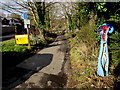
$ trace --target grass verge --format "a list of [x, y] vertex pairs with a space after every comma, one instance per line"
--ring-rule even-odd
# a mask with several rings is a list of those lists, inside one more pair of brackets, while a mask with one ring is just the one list
[[95, 31], [94, 32], [95, 28], [96, 28], [94, 23], [90, 23], [80, 29], [82, 30], [76, 32], [76, 36], [73, 38], [71, 38], [69, 39], [70, 43], [70, 48], [71, 48], [70, 52], [71, 68], [72, 74], [69, 76], [68, 85], [69, 88], [85, 88], [89, 89], [94, 88], [114, 88], [115, 79], [114, 75], [110, 72], [108, 77], [101, 77], [96, 74], [97, 68], [98, 57], [99, 49], [99, 38]]

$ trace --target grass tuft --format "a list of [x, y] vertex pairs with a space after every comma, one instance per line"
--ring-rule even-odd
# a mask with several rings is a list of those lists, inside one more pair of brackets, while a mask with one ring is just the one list
[[108, 77], [101, 77], [96, 74], [97, 68], [98, 57], [99, 49], [99, 37], [95, 31], [95, 28], [98, 28], [95, 25], [95, 23], [91, 23], [82, 27], [81, 30], [76, 32], [76, 36], [73, 38], [71, 38], [69, 39], [70, 43], [70, 49], [71, 47], [70, 54], [72, 74], [69, 77], [69, 82], [68, 87], [73, 88], [88, 88], [86, 89], [95, 88], [113, 88], [114, 86], [114, 76], [110, 73]]

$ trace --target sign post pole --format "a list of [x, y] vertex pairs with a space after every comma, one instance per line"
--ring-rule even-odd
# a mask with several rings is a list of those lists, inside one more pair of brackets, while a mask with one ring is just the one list
[[28, 25], [30, 25], [30, 19], [29, 21], [28, 16], [26, 12], [24, 14], [24, 26], [27, 30], [28, 38], [28, 46], [30, 46], [29, 37], [29, 29]]
[[24, 19], [24, 28], [26, 28], [27, 32], [27, 34], [17, 35], [15, 35], [16, 43], [17, 44], [28, 44], [28, 47], [30, 47], [29, 36], [29, 28], [31, 28], [27, 26], [30, 25], [30, 20], [26, 18], [28, 18], [27, 13], [24, 13], [24, 17], [23, 15]]
[[30, 43], [29, 36], [29, 30], [27, 25], [27, 29], [28, 39], [28, 47], [30, 47]]

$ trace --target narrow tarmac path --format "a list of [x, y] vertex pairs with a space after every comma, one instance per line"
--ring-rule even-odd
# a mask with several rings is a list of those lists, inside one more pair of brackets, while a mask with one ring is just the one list
[[[36, 73], [34, 73], [34, 74], [30, 76], [31, 72], [26, 75], [24, 75], [24, 78], [29, 78], [24, 82], [23, 82], [14, 88], [64, 88], [66, 86], [67, 82], [67, 75], [69, 74], [68, 70], [69, 66], [69, 60], [66, 60], [66, 54], [69, 54], [67, 53], [68, 47], [68, 43], [67, 39], [63, 36], [58, 36], [54, 42], [47, 47], [38, 52], [37, 54], [27, 59], [21, 63], [16, 66], [19, 68], [21, 68], [26, 69], [32, 71], [36, 71]], [[20, 82], [20, 80], [19, 79], [16, 83], [12, 84], [11, 85], [10, 87], [15, 84]]]

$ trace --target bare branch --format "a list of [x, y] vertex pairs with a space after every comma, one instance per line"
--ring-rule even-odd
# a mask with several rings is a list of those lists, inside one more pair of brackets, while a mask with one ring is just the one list
[[[15, 8], [11, 7], [8, 5], [0, 2], [2, 4], [8, 8], [12, 9], [20, 13], [24, 13], [22, 11], [18, 10]], [[2, 9], [3, 9], [3, 8], [2, 7]]]
[[55, 3], [51, 2], [47, 5], [46, 6], [45, 8], [51, 7], [50, 6], [55, 4], [59, 2], [53, 2]]
[[24, 2], [24, 4], [16, 2], [15, 3], [28, 10], [30, 9], [26, 6], [25, 7], [26, 4]]
[[3, 8], [3, 10], [4, 10], [8, 12], [13, 14], [17, 15], [19, 14], [14, 13], [11, 11], [7, 10]]

